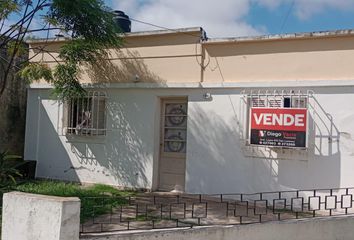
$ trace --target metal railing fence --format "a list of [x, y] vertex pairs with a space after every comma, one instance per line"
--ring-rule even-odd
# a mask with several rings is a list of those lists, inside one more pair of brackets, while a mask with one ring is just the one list
[[354, 188], [337, 188], [335, 189], [322, 189], [287, 191], [268, 192], [249, 194], [217, 194], [213, 195], [197, 194], [177, 194], [149, 193], [141, 194], [131, 197], [95, 197], [82, 199], [81, 220], [80, 232], [83, 233], [155, 229], [187, 227], [217, 225], [234, 225], [298, 219], [354, 214], [353, 200]]

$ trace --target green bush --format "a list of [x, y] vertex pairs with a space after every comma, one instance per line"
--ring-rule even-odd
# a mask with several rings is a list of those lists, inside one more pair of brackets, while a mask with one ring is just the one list
[[25, 162], [22, 160], [20, 156], [12, 155], [8, 154], [7, 150], [2, 152], [0, 152], [0, 187], [3, 188], [8, 186], [11, 184], [16, 184], [16, 178], [21, 177], [21, 173], [18, 169], [18, 167], [22, 166]]

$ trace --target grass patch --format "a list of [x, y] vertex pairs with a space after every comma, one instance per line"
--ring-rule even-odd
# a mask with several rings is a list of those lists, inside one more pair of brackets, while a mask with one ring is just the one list
[[78, 197], [81, 201], [81, 222], [84, 222], [89, 219], [109, 212], [115, 207], [122, 205], [128, 204], [128, 197], [136, 194], [136, 192], [132, 191], [119, 190], [111, 186], [100, 184], [93, 185], [84, 187], [76, 183], [69, 183], [57, 181], [50, 181], [46, 180], [44, 181], [35, 181], [20, 183], [12, 188], [11, 190], [37, 194], [66, 197]]
[[119, 190], [111, 186], [101, 184], [97, 184], [89, 186], [83, 186], [79, 184], [75, 183], [69, 183], [57, 181], [51, 181], [46, 180], [42, 181], [33, 181], [21, 183], [11, 189], [23, 192], [39, 194], [56, 196], [69, 197], [77, 197], [81, 198], [88, 197], [102, 197], [115, 196], [126, 197], [134, 195], [136, 193], [133, 191], [127, 191]]

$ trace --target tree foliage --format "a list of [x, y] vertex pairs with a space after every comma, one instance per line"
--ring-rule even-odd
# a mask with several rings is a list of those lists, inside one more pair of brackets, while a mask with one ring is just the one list
[[[5, 61], [4, 75], [0, 81], [0, 97], [4, 90], [8, 79], [10, 75], [19, 72], [23, 78], [30, 82], [42, 79], [54, 85], [54, 92], [58, 98], [63, 99], [81, 96], [86, 93], [79, 82], [80, 66], [87, 64], [92, 65], [96, 63], [107, 55], [106, 49], [111, 48], [118, 48], [122, 45], [119, 36], [120, 28], [115, 24], [112, 11], [104, 5], [103, 0], [7, 0], [0, 0], [0, 47], [2, 51], [1, 59]], [[43, 41], [44, 47], [34, 49], [36, 54], [31, 59], [40, 54], [45, 53], [52, 57], [57, 63], [56, 67], [51, 68], [44, 62], [30, 62], [29, 59], [21, 59], [22, 54], [30, 50], [28, 46], [24, 44], [25, 40], [39, 34], [46, 37]], [[45, 48], [47, 39], [53, 36], [54, 33], [59, 31], [70, 39], [64, 43], [60, 49], [58, 59]], [[9, 24], [10, 20], [16, 19], [15, 24]]]

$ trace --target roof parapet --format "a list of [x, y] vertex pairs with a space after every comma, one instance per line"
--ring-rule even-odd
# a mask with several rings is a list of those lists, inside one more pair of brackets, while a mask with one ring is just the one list
[[[131, 37], [156, 36], [174, 34], [182, 34], [193, 35], [193, 33], [197, 33], [198, 32], [200, 36], [196, 35], [195, 36], [195, 37], [199, 37], [203, 40], [205, 40], [206, 36], [204, 29], [200, 27], [192, 27], [190, 28], [182, 28], [174, 29], [158, 30], [146, 31], [132, 32], [119, 34], [119, 36], [129, 38]], [[66, 38], [62, 37], [59, 38], [55, 37], [57, 38], [53, 38], [45, 39], [47, 38], [35, 39], [28, 40], [25, 42], [29, 43], [33, 43], [54, 42], [64, 42], [70, 40], [70, 38]]]
[[287, 40], [294, 39], [298, 39], [321, 38], [338, 37], [349, 36], [354, 36], [354, 29], [347, 29], [343, 30], [325, 31], [306, 32], [298, 33], [280, 34], [276, 34], [256, 36], [243, 37], [227, 38], [219, 38], [209, 39], [205, 42], [203, 43], [208, 44], [229, 43], [234, 42], [245, 42], [268, 41]]
[[[298, 33], [276, 34], [256, 36], [237, 37], [229, 38], [207, 38], [206, 33], [203, 28], [199, 27], [193, 27], [189, 28], [169, 29], [163, 30], [143, 31], [120, 34], [120, 36], [127, 38], [133, 37], [156, 36], [175, 34], [184, 34], [193, 36], [193, 33], [199, 33], [194, 37], [200, 37], [202, 44], [217, 44], [237, 42], [245, 42], [268, 41], [275, 41], [284, 40], [299, 39], [322, 38], [354, 36], [354, 29], [349, 29], [329, 31], [324, 31], [306, 32]], [[58, 42], [56, 43], [63, 42], [70, 40], [70, 38], [65, 38], [59, 37], [61, 38], [39, 39], [35, 39], [25, 41], [30, 44], [35, 43], [40, 43], [47, 42], [51, 43]]]

